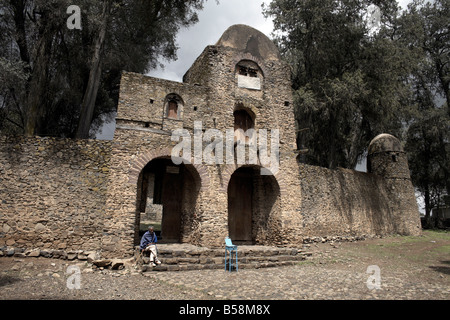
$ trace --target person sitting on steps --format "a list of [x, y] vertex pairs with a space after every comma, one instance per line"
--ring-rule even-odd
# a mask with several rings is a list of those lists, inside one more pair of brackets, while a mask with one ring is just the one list
[[143, 236], [140, 243], [140, 248], [142, 252], [150, 252], [150, 264], [154, 267], [161, 264], [157, 257], [157, 250], [156, 245], [157, 241], [157, 237], [155, 232], [153, 226], [149, 226], [148, 230]]

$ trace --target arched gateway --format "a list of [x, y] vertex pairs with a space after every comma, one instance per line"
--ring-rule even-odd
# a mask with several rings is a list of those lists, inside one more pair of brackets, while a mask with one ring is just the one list
[[280, 230], [279, 226], [280, 204], [280, 188], [274, 176], [261, 175], [261, 167], [257, 166], [243, 166], [235, 171], [232, 175], [228, 187], [228, 224], [229, 236], [235, 243], [248, 244], [270, 244], [278, 237]]
[[138, 177], [135, 239], [135, 244], [138, 244], [142, 234], [150, 224], [154, 226], [162, 242], [169, 243], [176, 243], [181, 242], [183, 238], [187, 237], [191, 229], [196, 208], [197, 199], [201, 185], [201, 180], [197, 171], [193, 165], [186, 164], [175, 165], [169, 157], [161, 157], [150, 161], [143, 169]]

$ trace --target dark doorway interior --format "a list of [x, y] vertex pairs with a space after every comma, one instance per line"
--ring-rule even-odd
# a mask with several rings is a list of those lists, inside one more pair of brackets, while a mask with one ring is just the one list
[[257, 166], [245, 166], [236, 170], [231, 177], [228, 187], [228, 232], [231, 239], [237, 244], [255, 244], [268, 245], [276, 243], [279, 239], [281, 226], [280, 221], [280, 191], [279, 186], [276, 180], [273, 176], [261, 176], [261, 167]]
[[253, 195], [253, 168], [241, 168], [233, 174], [228, 187], [228, 218], [229, 236], [235, 243], [252, 243], [252, 217]]

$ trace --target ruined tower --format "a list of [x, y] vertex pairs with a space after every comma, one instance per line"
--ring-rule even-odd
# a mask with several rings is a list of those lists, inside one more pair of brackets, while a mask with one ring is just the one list
[[403, 148], [399, 139], [389, 134], [380, 134], [371, 141], [368, 148], [367, 171], [383, 177], [386, 185], [386, 189], [389, 194], [389, 205], [393, 219], [393, 225], [396, 233], [408, 235], [420, 234], [421, 227], [418, 218], [418, 211], [417, 202], [414, 195], [414, 189], [411, 180], [407, 157], [407, 155]]
[[281, 141], [285, 142], [284, 150], [293, 150], [295, 140], [295, 128], [292, 99], [290, 71], [287, 65], [282, 61], [277, 48], [269, 38], [259, 31], [246, 25], [233, 25], [222, 36], [215, 45], [207, 47], [183, 77], [183, 82], [210, 88], [208, 97], [211, 102], [207, 114], [203, 114], [203, 119], [208, 121], [208, 127], [212, 126], [219, 129], [241, 126], [244, 131], [249, 128], [260, 129], [268, 129], [275, 128], [280, 129]]

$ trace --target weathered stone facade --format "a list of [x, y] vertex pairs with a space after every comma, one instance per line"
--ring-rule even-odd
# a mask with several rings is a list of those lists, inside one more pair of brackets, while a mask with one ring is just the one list
[[[214, 247], [221, 246], [225, 237], [230, 235], [235, 242], [282, 246], [297, 246], [314, 237], [335, 237], [394, 234], [420, 234], [420, 221], [405, 154], [392, 136], [377, 137], [369, 148], [369, 174], [344, 169], [334, 170], [299, 164], [295, 142], [295, 128], [289, 67], [281, 60], [275, 45], [260, 32], [247, 26], [237, 25], [227, 30], [217, 44], [207, 47], [187, 72], [182, 83], [123, 72], [114, 141], [73, 141], [65, 139], [29, 138], [2, 138], [0, 145], [0, 195], [0, 246], [100, 251], [104, 257], [130, 255], [138, 242], [140, 220], [152, 203], [162, 206], [162, 239], [168, 241]], [[206, 154], [231, 152], [249, 140], [235, 129], [268, 130], [270, 136], [279, 131], [279, 166], [269, 175], [261, 175], [264, 162], [258, 153], [258, 161], [240, 164], [228, 162], [208, 163]], [[171, 159], [172, 152], [182, 139], [172, 134], [178, 129], [191, 137], [191, 157], [181, 164], [174, 164]], [[210, 128], [225, 134], [231, 129], [234, 144], [223, 149], [208, 149], [214, 140], [205, 136]], [[201, 146], [203, 159], [199, 160], [195, 152], [196, 144]], [[201, 121], [201, 130], [196, 127], [195, 121]], [[269, 154], [273, 143], [269, 143]]]
[[76, 141], [67, 139], [10, 137], [0, 137], [0, 246], [11, 246], [29, 248], [72, 250], [80, 248], [90, 248], [90, 250], [100, 250], [102, 243], [101, 239], [104, 231], [105, 213], [105, 201], [108, 187], [109, 171], [109, 163], [111, 156], [111, 144], [106, 141]]

